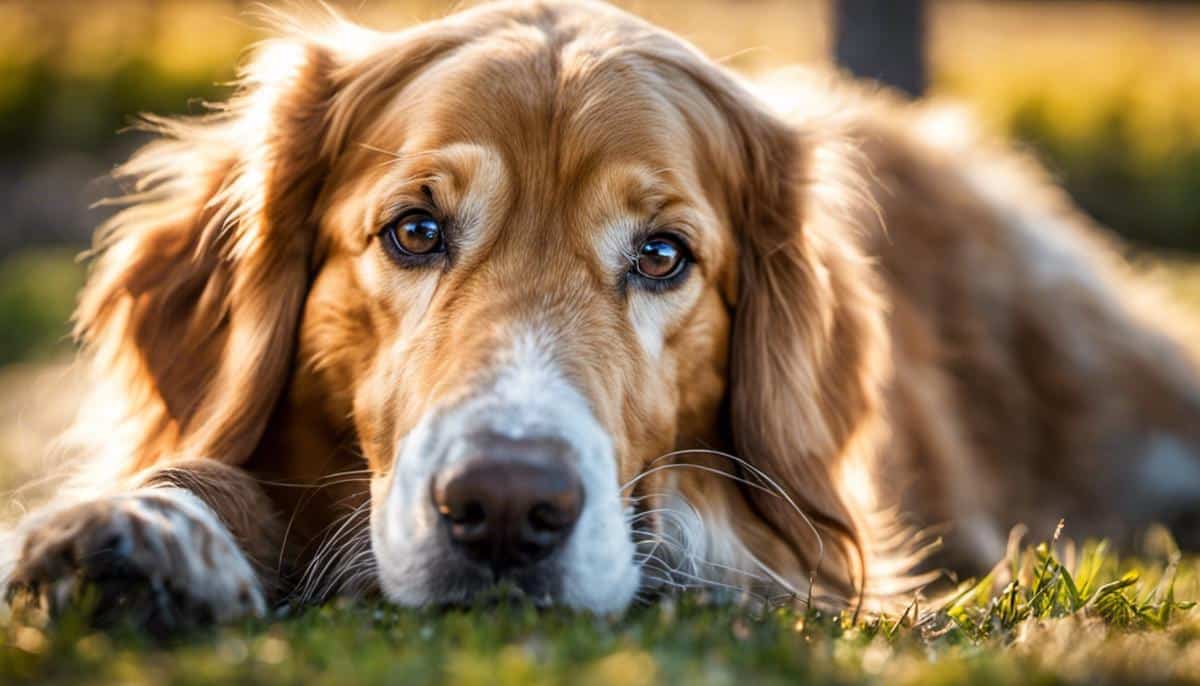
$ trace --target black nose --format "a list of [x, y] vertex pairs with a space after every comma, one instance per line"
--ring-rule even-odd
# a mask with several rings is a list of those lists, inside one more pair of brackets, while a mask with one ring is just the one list
[[489, 434], [472, 440], [476, 450], [472, 456], [457, 462], [436, 476], [433, 485], [433, 502], [447, 525], [450, 540], [471, 558], [498, 571], [530, 565], [546, 557], [565, 541], [577, 520], [583, 504], [583, 491], [578, 475], [567, 461], [568, 447], [560, 441], [546, 438], [516, 439]]

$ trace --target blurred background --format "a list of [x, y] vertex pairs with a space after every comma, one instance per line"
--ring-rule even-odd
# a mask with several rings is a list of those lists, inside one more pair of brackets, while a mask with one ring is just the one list
[[[1127, 239], [1130, 253], [1146, 271], [1200, 309], [1200, 186], [1200, 2], [821, 0], [646, 0], [617, 3], [686, 37], [731, 67], [753, 75], [792, 63], [833, 63], [886, 80], [910, 92], [965, 101], [989, 129], [1036, 153], [1087, 211]], [[227, 0], [0, 0], [0, 491], [36, 470], [49, 437], [71, 415], [78, 401], [77, 375], [68, 370], [71, 353], [67, 320], [85, 271], [76, 257], [107, 212], [90, 204], [117, 191], [104, 176], [141, 142], [137, 134], [117, 134], [138, 112], [201, 113], [204, 102], [224, 98], [246, 45], [262, 37], [256, 18], [266, 4]], [[394, 29], [448, 13], [448, 3], [417, 0], [329, 1], [349, 17], [378, 29]]]

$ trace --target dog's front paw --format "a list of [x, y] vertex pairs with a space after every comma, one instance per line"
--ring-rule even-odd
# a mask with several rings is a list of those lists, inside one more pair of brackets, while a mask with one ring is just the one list
[[10, 594], [28, 593], [55, 613], [77, 602], [86, 589], [95, 589], [91, 618], [101, 624], [123, 617], [151, 627], [174, 628], [247, 616], [260, 616], [266, 611], [261, 581], [227, 529], [210, 509], [190, 492], [173, 488], [159, 488], [97, 500], [54, 513], [31, 526], [9, 585]]

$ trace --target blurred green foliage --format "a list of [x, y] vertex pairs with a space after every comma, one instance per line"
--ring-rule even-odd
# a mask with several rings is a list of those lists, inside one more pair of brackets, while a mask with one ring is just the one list
[[59, 72], [43, 61], [15, 68], [12, 64], [0, 65], [0, 81], [8, 82], [0, 89], [0, 145], [8, 155], [29, 155], [51, 149], [69, 149], [95, 152], [111, 145], [116, 131], [127, 127], [140, 112], [178, 113], [188, 111], [198, 113], [203, 110], [199, 103], [229, 90], [215, 85], [209, 79], [181, 80], [164, 72], [152, 63], [138, 59], [121, 65], [101, 78], [90, 78]]
[[[934, 5], [930, 46], [934, 92], [966, 100], [1000, 131], [1031, 145], [1080, 202], [1103, 223], [1144, 246], [1200, 251], [1200, 39], [1200, 8], [1117, 5], [1110, 3], [948, 3]], [[65, 0], [42, 3], [0, 0], [0, 152], [17, 158], [55, 150], [100, 151], [113, 146], [116, 132], [140, 112], [174, 113], [203, 111], [202, 101], [222, 98], [235, 74], [234, 66], [246, 45], [261, 35], [254, 5], [230, 0], [114, 0], [101, 4]], [[735, 44], [743, 50], [769, 40], [768, 56], [735, 54], [729, 63], [753, 70], [788, 61], [812, 59], [812, 47], [827, 39], [818, 20], [764, 32], [756, 18], [779, 3], [755, 3], [756, 11], [730, 15], [729, 3], [709, 1], [687, 11], [672, 4], [622, 3], [682, 31], [715, 55]], [[440, 13], [430, 3], [408, 0], [394, 3], [351, 3], [351, 14], [386, 28]], [[693, 28], [687, 15], [700, 13], [729, 27], [720, 37]]]
[[1011, 134], [1032, 146], [1057, 174], [1079, 204], [1100, 221], [1130, 239], [1150, 247], [1191, 251], [1200, 250], [1200, 142], [1178, 130], [1163, 131], [1150, 136], [1177, 137], [1186, 143], [1163, 151], [1155, 150], [1155, 141], [1143, 139], [1137, 130], [1136, 111], [1120, 98], [1114, 98], [1097, 111], [1099, 121], [1095, 127], [1064, 136], [1045, 97], [1035, 95], [1015, 105], [1012, 114]]
[[220, 84], [233, 81], [238, 53], [252, 37], [248, 22], [233, 3], [205, 0], [160, 3], [123, 0], [101, 3], [67, 1], [38, 3], [0, 0], [0, 150], [13, 157], [63, 149], [97, 151], [113, 144], [115, 133], [141, 112], [177, 113], [203, 110], [199, 103], [229, 90]]
[[77, 292], [83, 283], [84, 266], [74, 259], [70, 249], [52, 249], [20, 253], [0, 261], [0, 330], [4, 331], [0, 339], [0, 365], [20, 360], [51, 354], [69, 347], [67, 320], [73, 308]]
[[[965, 101], [994, 132], [1015, 138], [1034, 150], [1083, 206], [1101, 222], [1144, 247], [1200, 252], [1200, 39], [1200, 6], [1087, 3], [956, 2], [932, 4], [930, 43], [934, 95]], [[0, 170], [20, 174], [22, 161], [84, 151], [109, 164], [117, 161], [133, 140], [114, 135], [139, 112], [173, 113], [202, 112], [204, 100], [219, 100], [229, 93], [237, 62], [248, 44], [261, 36], [261, 8], [241, 0], [110, 0], [105, 2], [0, 0]], [[619, 3], [679, 32], [736, 68], [752, 72], [795, 61], [813, 61], [822, 51], [827, 21], [813, 3], [759, 0], [752, 7], [728, 1], [630, 0]], [[63, 252], [12, 257], [0, 269], [0, 363], [22, 358], [66, 335], [65, 318], [82, 271]], [[335, 3], [369, 25], [392, 29], [446, 11], [428, 0]], [[82, 189], [66, 188], [62, 200], [84, 202]]]
[[[1122, 234], [1147, 246], [1200, 251], [1200, 40], [1200, 8], [1167, 10], [1072, 2], [1066, 6], [1019, 4], [935, 6], [931, 46], [936, 93], [965, 99], [1000, 131], [1032, 146], [1089, 212]], [[227, 94], [241, 50], [257, 36], [253, 7], [233, 0], [113, 0], [100, 5], [68, 0], [38, 3], [0, 0], [0, 151], [7, 156], [29, 156], [56, 149], [101, 150], [113, 145], [114, 135], [138, 113], [201, 112], [204, 102]], [[432, 13], [419, 1], [395, 3], [383, 24], [394, 25]], [[751, 11], [729, 30], [743, 36], [732, 43], [752, 46], [761, 38]], [[771, 40], [820, 44], [822, 29], [798, 26], [795, 36], [765, 36]], [[672, 14], [659, 7], [653, 18], [671, 23]], [[797, 54], [780, 52], [777, 59], [795, 59]], [[366, 18], [380, 14], [378, 1]], [[706, 48], [706, 35], [695, 36]]]
[[1032, 148], [1082, 206], [1103, 224], [1144, 247], [1200, 252], [1200, 39], [1200, 5], [1160, 7], [1133, 4], [1065, 3], [1044, 6], [1040, 3], [1013, 7], [992, 16], [977, 7], [954, 8], [933, 51], [935, 92], [966, 101], [993, 129]]

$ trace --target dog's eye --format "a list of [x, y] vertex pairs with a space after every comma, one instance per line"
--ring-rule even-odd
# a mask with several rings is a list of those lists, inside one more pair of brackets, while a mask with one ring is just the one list
[[416, 211], [404, 215], [387, 225], [382, 233], [388, 248], [393, 254], [402, 258], [434, 255], [446, 251], [441, 223], [427, 212]]
[[635, 267], [637, 274], [642, 277], [655, 281], [663, 281], [672, 279], [680, 274], [688, 262], [687, 250], [678, 239], [668, 235], [659, 234], [652, 236], [643, 242], [637, 252]]

